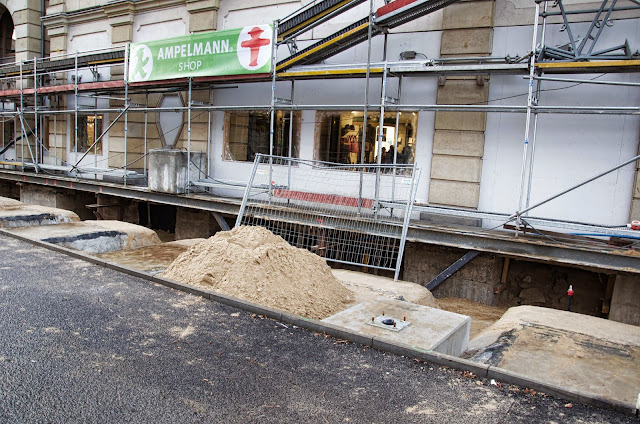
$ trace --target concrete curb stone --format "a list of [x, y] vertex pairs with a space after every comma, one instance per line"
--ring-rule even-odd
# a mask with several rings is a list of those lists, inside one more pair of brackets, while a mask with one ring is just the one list
[[372, 338], [361, 333], [345, 329], [345, 328], [323, 322], [319, 320], [304, 317], [285, 312], [282, 312], [281, 320], [286, 323], [287, 323], [318, 332], [322, 332], [339, 339], [348, 340], [352, 342], [366, 346], [372, 346]]
[[374, 337], [372, 347], [376, 349], [419, 360], [464, 371], [468, 371], [472, 372], [481, 378], [486, 378], [488, 373], [489, 365], [483, 364], [460, 358], [433, 351], [429, 351], [417, 348], [413, 346], [395, 342], [381, 337]]
[[635, 409], [633, 405], [606, 398], [593, 394], [581, 392], [550, 383], [544, 382], [531, 377], [524, 376], [511, 371], [494, 366], [489, 366], [487, 377], [505, 383], [533, 389], [546, 394], [581, 403], [602, 408], [606, 408], [628, 413], [634, 413]]

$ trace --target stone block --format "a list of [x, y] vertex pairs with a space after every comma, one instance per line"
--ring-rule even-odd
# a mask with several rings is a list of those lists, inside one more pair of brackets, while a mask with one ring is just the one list
[[494, 6], [495, 1], [478, 1], [476, 2], [458, 2], [448, 6], [443, 9], [443, 18], [442, 25], [443, 29], [478, 28], [493, 27]]
[[482, 157], [484, 152], [484, 133], [477, 131], [462, 131], [436, 130], [434, 134], [433, 149], [434, 154], [461, 156], [465, 156]]
[[441, 39], [441, 55], [461, 54], [466, 55], [487, 55], [491, 53], [492, 49], [493, 28], [473, 28], [471, 29], [456, 29], [443, 31]]
[[[494, 298], [493, 287], [500, 279], [502, 271], [503, 259], [486, 254], [481, 254], [475, 258], [462, 268], [452, 275], [433, 291], [435, 297], [459, 297], [486, 304], [492, 304]], [[408, 243], [405, 250], [405, 258], [403, 278], [407, 281], [411, 281], [421, 285], [425, 285], [465, 254], [466, 250], [434, 246], [417, 243]]]
[[67, 49], [66, 36], [67, 35], [63, 35], [63, 36], [56, 37], [52, 37], [50, 41], [50, 52], [53, 53], [65, 53]]
[[640, 198], [640, 171], [636, 171], [636, 175], [634, 188], [633, 195], [634, 198]]
[[632, 201], [630, 215], [630, 221], [635, 220], [640, 220], [640, 199], [636, 198], [635, 197]]
[[617, 275], [616, 279], [610, 307], [609, 319], [619, 322], [632, 325], [640, 326], [640, 277], [636, 276], [621, 275]]
[[430, 184], [429, 197], [429, 203], [441, 205], [454, 206], [473, 208], [477, 208], [479, 199], [480, 184], [476, 183], [432, 179]]
[[112, 26], [112, 35], [111, 39], [112, 43], [118, 43], [129, 42], [132, 38], [132, 34], [133, 24], [123, 24], [125, 25]]
[[194, 12], [190, 13], [189, 20], [189, 31], [192, 32], [211, 31], [217, 29], [217, 12], [212, 10], [213, 11]]
[[177, 208], [176, 213], [176, 217], [175, 234], [176, 240], [199, 238], [207, 238], [212, 236], [221, 229], [214, 217], [209, 212], [183, 208]]
[[482, 169], [482, 159], [475, 157], [433, 155], [432, 159], [431, 174], [431, 178], [435, 179], [444, 180], [460, 181], [478, 183], [480, 182]]
[[[27, 37], [19, 38], [15, 40], [16, 57], [17, 57], [19, 53], [29, 52], [30, 53], [37, 53], [39, 56], [41, 46], [39, 36], [38, 38], [34, 37], [31, 37]], [[31, 59], [36, 56], [29, 56], [24, 59], [26, 60]]]
[[443, 86], [438, 87], [436, 100], [437, 104], [462, 104], [466, 105], [475, 104], [486, 104], [489, 92], [489, 84], [478, 85], [475, 79], [471, 80], [454, 80], [448, 79]]
[[485, 131], [486, 125], [486, 112], [465, 112], [443, 111], [437, 111], [435, 119], [435, 130], [453, 130], [476, 131]]

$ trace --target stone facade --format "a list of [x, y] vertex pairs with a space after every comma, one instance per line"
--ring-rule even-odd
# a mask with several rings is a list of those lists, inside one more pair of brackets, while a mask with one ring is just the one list
[[[484, 132], [486, 128], [486, 112], [450, 112], [438, 111], [436, 115], [429, 195], [429, 202], [434, 204], [472, 208], [478, 208], [484, 142]], [[442, 57], [473, 56], [487, 56], [491, 54], [493, 42], [494, 1], [481, 0], [455, 3], [445, 8], [443, 12], [442, 32], [440, 53]], [[489, 92], [488, 76], [470, 76], [468, 77], [440, 77], [437, 95], [437, 104], [479, 105], [487, 103]]]

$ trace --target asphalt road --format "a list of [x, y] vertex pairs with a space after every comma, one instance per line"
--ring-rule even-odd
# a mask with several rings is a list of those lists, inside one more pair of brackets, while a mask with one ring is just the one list
[[0, 235], [0, 423], [336, 423], [384, 423], [571, 422], [582, 423], [639, 422], [631, 416], [577, 404], [566, 408], [567, 401], [507, 386], [499, 387], [452, 370], [384, 353], [283, 324], [116, 272]]

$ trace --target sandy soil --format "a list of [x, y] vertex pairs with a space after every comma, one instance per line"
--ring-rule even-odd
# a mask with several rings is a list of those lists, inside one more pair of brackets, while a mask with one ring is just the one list
[[293, 247], [282, 238], [261, 227], [240, 226], [230, 231], [220, 231], [214, 236], [195, 245], [179, 256], [162, 275], [167, 278], [212, 290], [307, 317], [321, 319], [334, 314], [346, 308], [353, 299], [352, 293], [335, 278], [325, 260], [309, 251]]
[[508, 308], [491, 306], [471, 301], [466, 299], [456, 298], [438, 298], [436, 301], [441, 309], [451, 312], [469, 316], [471, 317], [470, 339], [471, 339], [500, 319]]

